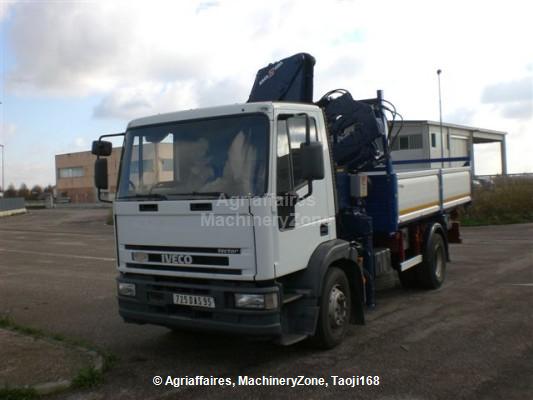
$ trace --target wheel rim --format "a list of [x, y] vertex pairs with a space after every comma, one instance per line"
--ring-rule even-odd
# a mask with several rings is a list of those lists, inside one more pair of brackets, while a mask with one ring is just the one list
[[443, 278], [444, 272], [444, 257], [442, 249], [442, 247], [438, 246], [435, 250], [434, 262], [435, 268], [435, 276], [439, 282], [441, 282]]
[[347, 301], [345, 293], [342, 290], [341, 286], [337, 284], [332, 289], [330, 292], [329, 301], [329, 309], [328, 316], [329, 314], [330, 325], [334, 328], [340, 328], [345, 324], [347, 315]]

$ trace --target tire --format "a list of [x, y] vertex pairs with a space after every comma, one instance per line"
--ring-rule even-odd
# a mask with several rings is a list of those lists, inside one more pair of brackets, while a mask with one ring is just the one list
[[441, 286], [445, 279], [446, 273], [446, 252], [444, 239], [440, 233], [434, 233], [430, 239], [423, 256], [423, 262], [417, 267], [417, 276], [420, 286], [426, 289], [437, 289]]
[[325, 349], [330, 349], [341, 343], [347, 331], [352, 310], [352, 303], [350, 287], [346, 274], [340, 269], [336, 267], [332, 267], [328, 270], [324, 282], [320, 302], [320, 308], [317, 329], [313, 341], [316, 346]]

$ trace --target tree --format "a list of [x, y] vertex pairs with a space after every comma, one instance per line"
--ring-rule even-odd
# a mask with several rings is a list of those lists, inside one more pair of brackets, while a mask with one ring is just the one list
[[22, 183], [19, 188], [17, 193], [18, 197], [22, 197], [25, 199], [29, 199], [30, 197], [30, 192], [28, 188], [25, 183]]
[[10, 184], [4, 194], [4, 197], [16, 197], [17, 195], [17, 190], [16, 190], [14, 185], [12, 184]]
[[53, 193], [53, 186], [49, 184], [50, 185], [47, 185], [44, 189], [44, 193], [54, 194]]
[[38, 200], [41, 196], [43, 192], [43, 190], [41, 186], [39, 185], [34, 185], [31, 190], [31, 192], [30, 196], [32, 200]]

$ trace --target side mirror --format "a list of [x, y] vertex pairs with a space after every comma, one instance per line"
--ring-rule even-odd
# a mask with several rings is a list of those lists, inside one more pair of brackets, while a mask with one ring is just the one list
[[112, 143], [107, 141], [97, 140], [99, 141], [93, 141], [92, 146], [91, 152], [93, 155], [100, 156], [107, 156], [111, 155], [112, 151]]
[[312, 142], [308, 143], [302, 143], [300, 146], [300, 154], [302, 169], [302, 177], [308, 181], [319, 180], [324, 179], [324, 170], [323, 147], [320, 142]]
[[105, 158], [95, 160], [94, 179], [95, 185], [97, 189], [102, 190], [100, 189], [107, 190], [108, 188], [108, 172], [107, 159]]

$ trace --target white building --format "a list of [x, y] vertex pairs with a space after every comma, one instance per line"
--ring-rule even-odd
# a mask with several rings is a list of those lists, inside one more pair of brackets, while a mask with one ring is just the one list
[[[402, 170], [432, 168], [464, 166], [467, 160], [449, 161], [441, 161], [441, 159], [452, 158], [469, 158], [474, 176], [475, 172], [474, 158], [475, 144], [482, 143], [500, 143], [501, 174], [507, 174], [506, 151], [506, 132], [478, 128], [446, 123], [442, 123], [442, 133], [439, 122], [424, 120], [409, 120], [404, 122], [403, 127], [393, 145], [392, 157], [396, 170]], [[393, 138], [398, 131], [400, 123], [398, 121], [392, 132]], [[418, 161], [412, 164], [407, 161]]]

